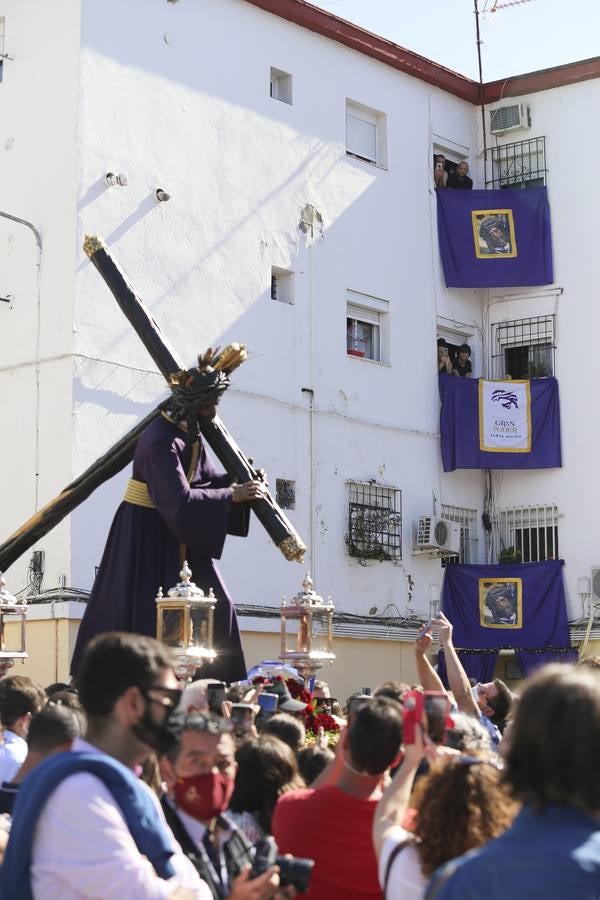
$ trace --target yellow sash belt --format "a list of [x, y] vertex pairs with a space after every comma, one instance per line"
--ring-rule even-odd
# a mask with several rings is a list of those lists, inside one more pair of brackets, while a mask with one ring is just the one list
[[130, 479], [127, 486], [123, 499], [125, 501], [135, 505], [151, 509], [157, 508], [150, 497], [147, 484], [143, 482], [134, 479]]

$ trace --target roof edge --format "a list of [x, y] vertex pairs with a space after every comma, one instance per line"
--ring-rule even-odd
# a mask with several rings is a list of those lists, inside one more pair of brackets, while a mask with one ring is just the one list
[[475, 104], [480, 102], [479, 84], [466, 77], [386, 39], [371, 33], [352, 23], [314, 6], [302, 0], [245, 0], [253, 5], [335, 41], [448, 92], [462, 99]]
[[[479, 83], [401, 46], [302, 0], [245, 0], [253, 5], [286, 20], [333, 40], [396, 69], [441, 89], [475, 105], [482, 103]], [[550, 89], [600, 77], [600, 56], [550, 68], [500, 79], [483, 85], [483, 99], [485, 103], [492, 103], [506, 98]]]
[[493, 103], [508, 97], [513, 97], [577, 83], [596, 78], [600, 78], [600, 56], [592, 58], [506, 78], [484, 84], [484, 103]]

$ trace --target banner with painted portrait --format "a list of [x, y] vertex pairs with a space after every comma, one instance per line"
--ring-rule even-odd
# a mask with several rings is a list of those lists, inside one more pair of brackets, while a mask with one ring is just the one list
[[524, 190], [515, 189], [499, 190], [461, 190], [443, 189], [437, 191], [438, 237], [446, 285], [450, 287], [506, 287], [550, 284], [553, 280], [553, 268], [549, 205], [545, 186]]
[[446, 567], [442, 595], [442, 609], [453, 624], [453, 641], [456, 647], [470, 649], [505, 648], [510, 649], [563, 648], [571, 646], [562, 570], [563, 560], [551, 560], [542, 562], [507, 565], [450, 565]]
[[441, 405], [440, 420], [441, 450], [444, 472], [462, 468], [489, 469], [528, 469], [560, 467], [562, 463], [558, 383], [555, 378], [540, 378], [527, 380], [503, 381], [463, 378], [440, 374], [439, 379]]

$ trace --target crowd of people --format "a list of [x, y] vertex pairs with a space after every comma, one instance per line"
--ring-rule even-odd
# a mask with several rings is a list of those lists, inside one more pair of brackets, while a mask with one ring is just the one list
[[[24, 676], [0, 678], [0, 715], [3, 729], [0, 750], [1, 897], [46, 900], [93, 898], [232, 898], [236, 900], [267, 900], [304, 894], [314, 900], [521, 898], [587, 898], [600, 896], [600, 780], [595, 775], [596, 753], [600, 746], [600, 672], [592, 663], [544, 666], [526, 681], [519, 698], [500, 680], [472, 685], [453, 646], [452, 625], [442, 612], [418, 635], [414, 648], [418, 685], [390, 681], [337, 702], [324, 681], [306, 685], [296, 673], [266, 666], [259, 675], [228, 686], [210, 679], [193, 681], [182, 690], [167, 647], [148, 636], [111, 632], [94, 637], [83, 653], [76, 687], [58, 684], [43, 689]], [[440, 640], [449, 687], [443, 685], [431, 655], [433, 632]]]

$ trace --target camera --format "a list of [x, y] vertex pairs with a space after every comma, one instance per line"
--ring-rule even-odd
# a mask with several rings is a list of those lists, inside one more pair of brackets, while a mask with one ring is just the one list
[[450, 703], [446, 694], [442, 692], [426, 691], [407, 691], [403, 696], [403, 741], [405, 745], [415, 744], [416, 726], [422, 724], [428, 735], [434, 743], [441, 744], [445, 742], [447, 729], [453, 727], [453, 721], [449, 714], [450, 708]]
[[315, 860], [278, 855], [278, 847], [272, 836], [266, 836], [255, 845], [255, 855], [250, 878], [258, 877], [274, 865], [278, 865], [280, 872], [280, 883], [282, 887], [292, 885], [298, 893], [303, 893], [308, 889]]

